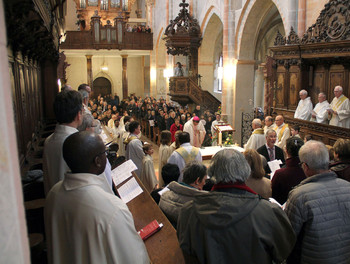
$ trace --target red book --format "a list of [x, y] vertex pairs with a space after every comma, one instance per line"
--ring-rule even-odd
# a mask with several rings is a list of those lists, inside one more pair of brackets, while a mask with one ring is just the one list
[[154, 220], [146, 226], [140, 230], [139, 229], [138, 233], [144, 241], [145, 240], [154, 234], [158, 231], [163, 227], [163, 226], [162, 222], [160, 225], [157, 221], [158, 220]]

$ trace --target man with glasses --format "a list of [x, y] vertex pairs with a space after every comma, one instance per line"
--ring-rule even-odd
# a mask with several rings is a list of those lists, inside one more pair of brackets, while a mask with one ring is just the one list
[[290, 130], [287, 123], [286, 125], [284, 122], [284, 118], [282, 115], [278, 115], [277, 117], [276, 115], [275, 123], [276, 125], [274, 129], [276, 131], [277, 135], [277, 139], [276, 146], [280, 147], [282, 150], [286, 145], [286, 141], [290, 136]]
[[350, 242], [350, 182], [341, 179], [333, 172], [329, 171], [329, 154], [325, 145], [322, 142], [310, 140], [299, 150], [299, 157], [301, 162], [301, 166], [306, 176], [302, 182], [289, 193], [285, 211], [298, 238], [297, 242], [293, 251], [288, 260], [288, 263], [349, 263]]
[[330, 105], [330, 109], [327, 109], [328, 113], [328, 119], [330, 120], [329, 124], [335, 126], [343, 127], [346, 128], [350, 128], [350, 106], [349, 99], [344, 95], [343, 94], [343, 88], [340, 86], [336, 86], [334, 89], [334, 94], [335, 96]]
[[77, 128], [82, 124], [83, 116], [83, 112], [82, 97], [80, 93], [71, 89], [70, 91], [63, 91], [56, 96], [54, 103], [54, 112], [58, 123], [53, 134], [48, 137], [45, 141], [43, 159], [44, 182], [45, 194], [47, 194], [52, 187], [59, 181], [63, 179], [65, 172], [69, 170], [67, 165], [62, 156], [62, 146], [65, 139], [70, 135], [78, 131]]
[[102, 174], [105, 169], [107, 158], [105, 152], [105, 146], [102, 140], [97, 134], [86, 131], [69, 135], [63, 144], [63, 156], [71, 171], [64, 174], [64, 179], [53, 187], [46, 198], [45, 211], [45, 225], [46, 229], [49, 263], [149, 263], [147, 251], [143, 242], [135, 229], [133, 218], [126, 204], [109, 191], [109, 187]]

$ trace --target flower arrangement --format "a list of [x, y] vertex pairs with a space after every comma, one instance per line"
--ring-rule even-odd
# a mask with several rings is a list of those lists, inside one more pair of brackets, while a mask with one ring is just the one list
[[223, 145], [227, 146], [228, 145], [233, 145], [234, 143], [232, 136], [232, 134], [224, 133], [226, 134], [225, 136], [225, 140], [223, 144]]

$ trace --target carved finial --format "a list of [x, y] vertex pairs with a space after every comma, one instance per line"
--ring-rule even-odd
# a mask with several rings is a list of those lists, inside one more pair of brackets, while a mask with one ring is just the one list
[[286, 43], [285, 37], [283, 37], [283, 36], [279, 31], [278, 29], [277, 31], [277, 35], [274, 42], [274, 46], [284, 46]]
[[298, 36], [294, 30], [292, 26], [287, 40], [286, 43], [290, 45], [295, 44], [300, 44], [300, 40]]

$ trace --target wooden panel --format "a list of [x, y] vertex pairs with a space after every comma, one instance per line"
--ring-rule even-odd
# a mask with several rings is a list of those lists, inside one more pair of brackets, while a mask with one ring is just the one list
[[326, 95], [327, 93], [325, 85], [325, 72], [322, 66], [320, 68], [314, 71], [313, 80], [313, 86], [311, 90], [309, 91], [310, 95], [311, 98], [313, 102], [317, 102], [318, 100], [318, 95], [320, 92], [324, 92]]
[[290, 85], [288, 99], [288, 109], [296, 109], [298, 102], [299, 95], [299, 91], [301, 90], [299, 83], [300, 74], [297, 72], [291, 72], [290, 75]]
[[283, 72], [278, 72], [277, 75], [277, 84], [276, 101], [276, 106], [279, 107], [284, 107], [284, 97], [285, 79], [285, 73]]
[[339, 85], [343, 87], [344, 87], [345, 82], [345, 74], [343, 66], [339, 65], [334, 65], [330, 68], [329, 77], [329, 89], [328, 94], [329, 98], [333, 98], [334, 96], [333, 89], [334, 91], [335, 86]]

